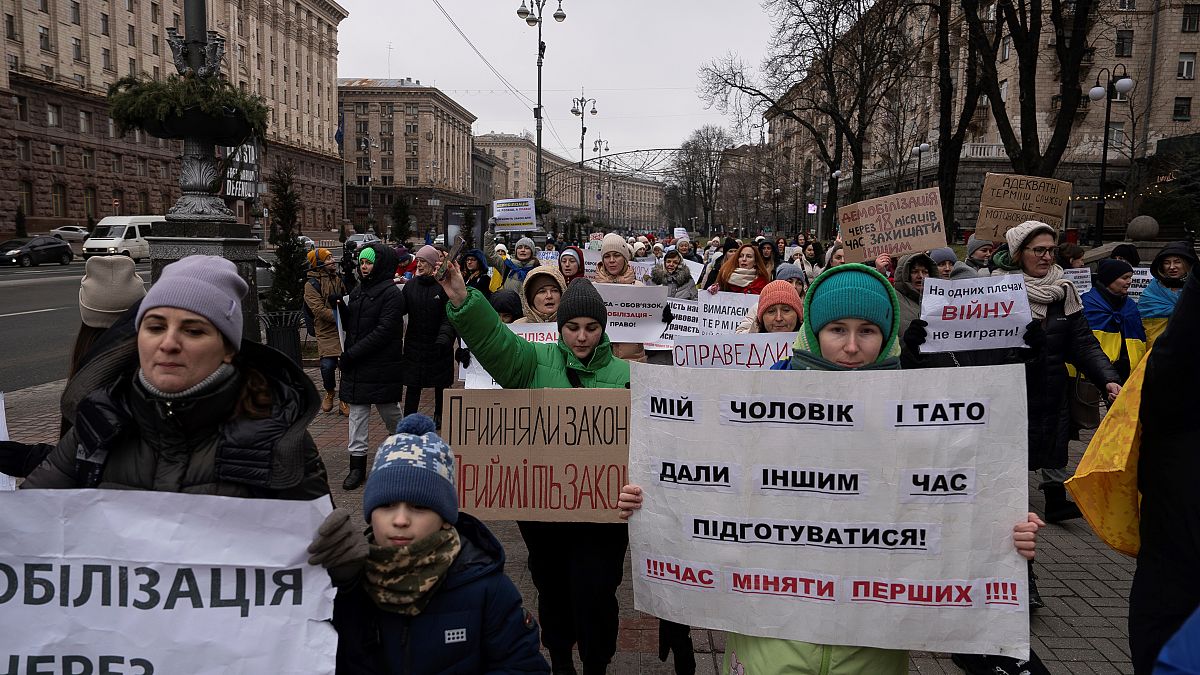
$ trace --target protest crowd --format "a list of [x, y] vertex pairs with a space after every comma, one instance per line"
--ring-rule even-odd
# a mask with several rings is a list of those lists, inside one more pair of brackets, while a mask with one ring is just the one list
[[[608, 519], [588, 522], [517, 518], [538, 600], [528, 608], [505, 570], [505, 550], [464, 498], [462, 456], [450, 428], [449, 392], [467, 372], [483, 372], [490, 388], [513, 390], [631, 390], [643, 368], [666, 372], [694, 365], [681, 355], [733, 353], [721, 344], [782, 345], [753, 364], [779, 393], [803, 396], [794, 383], [807, 376], [871, 383], [888, 371], [1009, 366], [1023, 371], [1026, 434], [997, 440], [1027, 450], [1023, 468], [1036, 473], [1046, 504], [1037, 513], [1026, 502], [993, 543], [1029, 576], [1014, 606], [1033, 613], [1044, 605], [1036, 584], [1038, 531], [1083, 517], [1098, 530], [1106, 521], [1075, 493], [1067, 443], [1096, 429], [1089, 451], [1108, 451], [1121, 405], [1138, 427], [1129, 475], [1141, 503], [1131, 526], [1140, 546], [1129, 602], [1129, 645], [1136, 674], [1200, 672], [1200, 500], [1196, 418], [1183, 384], [1200, 376], [1200, 281], [1193, 242], [1168, 243], [1149, 263], [1150, 283], [1131, 296], [1139, 255], [1120, 246], [1082, 274], [1084, 249], [1061, 241], [1057, 228], [1031, 218], [988, 240], [976, 232], [963, 243], [872, 256], [847, 232], [835, 239], [753, 237], [598, 233], [588, 241], [536, 244], [530, 236], [473, 245], [451, 261], [446, 246], [370, 244], [337, 257], [324, 247], [310, 251], [303, 297], [313, 320], [319, 363], [318, 382], [280, 353], [243, 337], [241, 302], [248, 289], [231, 261], [197, 254], [168, 265], [147, 293], [127, 258], [90, 258], [80, 293], [81, 328], [61, 406], [62, 436], [54, 443], [0, 443], [0, 472], [19, 477], [19, 491], [81, 488], [148, 491], [259, 500], [322, 500], [333, 508], [312, 536], [304, 559], [326, 571], [335, 593], [330, 621], [337, 634], [336, 673], [576, 673], [608, 673], [619, 643], [618, 596], [638, 520], [663, 488], [626, 474]], [[803, 642], [749, 627], [726, 631], [723, 673], [908, 673], [908, 650], [852, 642]], [[1023, 653], [954, 653], [952, 661], [968, 674], [1049, 673], [1033, 650]], [[348, 473], [330, 477], [307, 425], [318, 415], [345, 416]], [[679, 673], [697, 672], [689, 616], [658, 619], [660, 654]], [[13, 568], [0, 564], [0, 616], [18, 621]], [[330, 479], [362, 499], [333, 506]], [[391, 435], [369, 439], [372, 407]], [[425, 390], [433, 391], [433, 409], [419, 410]]]

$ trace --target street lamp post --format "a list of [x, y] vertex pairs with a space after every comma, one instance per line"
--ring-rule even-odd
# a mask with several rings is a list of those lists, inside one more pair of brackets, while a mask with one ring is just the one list
[[[1093, 236], [1093, 246], [1102, 246], [1106, 198], [1106, 186], [1107, 152], [1110, 141], [1111, 102], [1117, 93], [1126, 94], [1133, 90], [1135, 82], [1128, 74], [1124, 64], [1118, 64], [1111, 69], [1103, 67], [1098, 74], [1096, 84], [1089, 92], [1088, 96], [1093, 102], [1105, 98], [1105, 117], [1099, 185], [1099, 196]], [[1102, 86], [1101, 76], [1107, 78]]]
[[922, 182], [921, 168], [922, 164], [922, 155], [930, 151], [931, 147], [929, 143], [921, 143], [911, 148], [911, 154], [917, 157], [918, 163], [915, 184], [915, 189], [920, 189]]
[[[544, 197], [544, 190], [542, 170], [543, 163], [542, 158], [542, 70], [546, 45], [542, 38], [542, 26], [544, 14], [544, 10], [547, 0], [530, 0], [529, 8], [523, 0], [517, 11], [518, 17], [526, 22], [529, 27], [538, 27], [537, 78], [537, 104], [534, 110], [536, 125], [536, 167], [535, 198], [540, 199]], [[557, 22], [565, 21], [566, 15], [559, 0], [558, 8], [552, 15]]]
[[774, 222], [773, 224], [777, 234], [782, 229], [780, 226], [779, 220], [778, 201], [781, 194], [781, 188], [774, 188], [772, 193], [773, 199], [773, 218]]
[[358, 137], [358, 150], [367, 154], [369, 176], [368, 177], [368, 220], [369, 226], [373, 231], [375, 227], [374, 218], [373, 188], [374, 176], [373, 166], [375, 162], [371, 157], [371, 147], [378, 147], [378, 143], [373, 140], [370, 136], [366, 135]]
[[572, 114], [580, 117], [581, 129], [579, 175], [579, 222], [576, 226], [576, 230], [585, 215], [585, 169], [584, 164], [585, 160], [586, 116], [585, 112], [589, 103], [591, 104], [590, 114], [594, 116], [597, 114], [596, 99], [592, 98], [587, 98], [581, 87], [581, 96], [573, 99]]
[[[597, 168], [598, 176], [598, 188], [600, 196], [597, 207], [598, 212], [602, 220], [611, 227], [611, 207], [611, 196], [609, 193], [611, 189], [611, 178], [606, 176], [604, 172], [604, 157], [603, 153], [609, 151], [609, 144], [607, 140], [597, 137], [593, 145], [593, 152], [598, 154]], [[609, 216], [605, 218], [604, 209], [604, 201], [608, 199], [609, 207]], [[609, 186], [607, 189], [604, 184], [607, 177], [609, 180]]]

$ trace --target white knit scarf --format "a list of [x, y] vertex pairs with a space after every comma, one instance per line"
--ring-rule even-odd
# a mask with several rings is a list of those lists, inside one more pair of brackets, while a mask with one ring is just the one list
[[[1069, 316], [1082, 310], [1081, 298], [1074, 285], [1065, 278], [1061, 267], [1055, 263], [1044, 277], [1033, 277], [1027, 274], [1023, 274], [1033, 318], [1041, 320], [1046, 318], [1048, 305], [1061, 300], [1064, 304], [1064, 314]], [[993, 277], [1012, 273], [1001, 269], [993, 271]]]
[[753, 282], [756, 278], [757, 274], [756, 269], [752, 268], [742, 268], [738, 267], [729, 277], [728, 282], [729, 283], [740, 288], [744, 288]]

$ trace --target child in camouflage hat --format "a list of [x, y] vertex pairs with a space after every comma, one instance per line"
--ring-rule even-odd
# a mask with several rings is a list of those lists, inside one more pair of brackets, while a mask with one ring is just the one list
[[483, 523], [457, 509], [454, 453], [435, 432], [434, 421], [425, 415], [415, 414], [405, 417], [379, 448], [363, 494], [365, 518], [370, 524], [365, 572], [357, 583], [341, 590], [335, 602], [334, 623], [339, 633], [338, 672], [369, 673], [519, 672], [548, 673], [550, 668], [539, 652], [539, 629], [531, 614], [523, 608], [519, 592], [503, 571], [504, 549]]

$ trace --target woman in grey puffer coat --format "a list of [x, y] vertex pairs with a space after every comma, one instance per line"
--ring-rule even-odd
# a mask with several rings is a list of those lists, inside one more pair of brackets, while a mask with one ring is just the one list
[[665, 253], [663, 265], [655, 268], [652, 273], [651, 279], [654, 284], [667, 287], [669, 298], [692, 300], [697, 300], [697, 287], [688, 267], [684, 264], [682, 255], [677, 249]]

